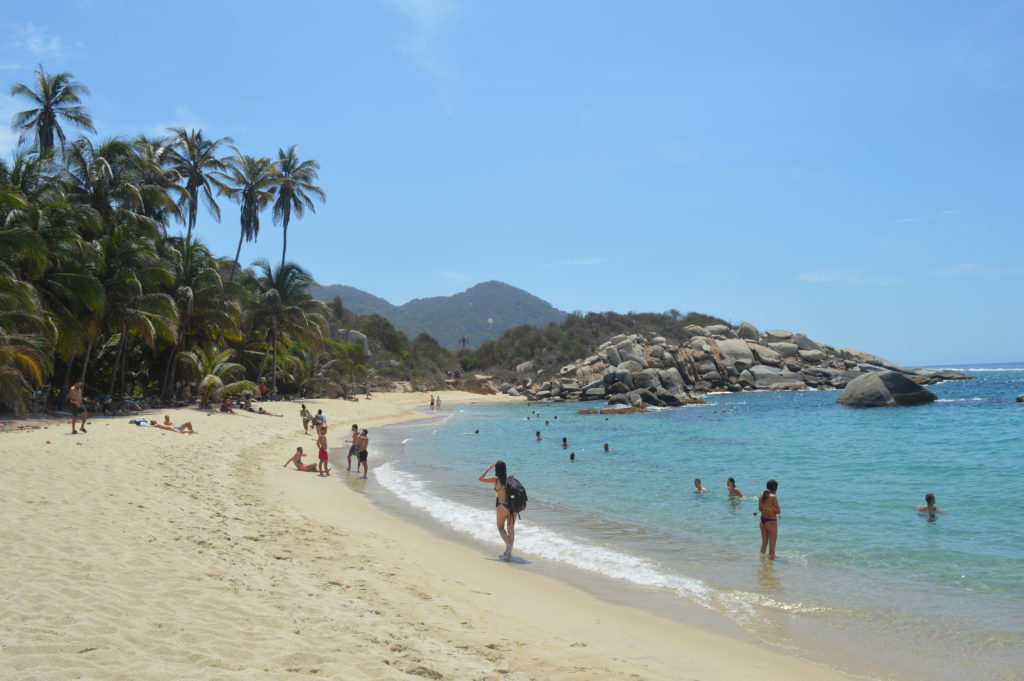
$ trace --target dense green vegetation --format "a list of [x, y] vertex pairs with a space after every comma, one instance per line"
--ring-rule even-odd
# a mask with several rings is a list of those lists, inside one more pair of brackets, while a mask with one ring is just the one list
[[500, 376], [506, 375], [522, 362], [534, 361], [536, 369], [551, 371], [566, 363], [591, 355], [599, 345], [615, 335], [640, 333], [648, 337], [663, 336], [670, 342], [680, 342], [688, 337], [682, 330], [689, 324], [706, 325], [727, 323], [720, 319], [709, 315], [693, 312], [683, 315], [674, 309], [663, 314], [649, 313], [575, 313], [568, 315], [561, 325], [551, 324], [544, 328], [521, 326], [505, 333], [497, 340], [484, 343], [478, 350], [460, 353], [460, 360], [464, 368], [471, 370], [489, 371]]
[[[85, 380], [91, 393], [181, 396], [187, 382], [194, 382], [202, 397], [209, 399], [265, 381], [271, 391], [328, 393], [342, 390], [346, 382], [369, 378], [360, 347], [329, 340], [328, 329], [345, 315], [341, 305], [325, 305], [309, 296], [311, 275], [283, 255], [279, 266], [260, 261], [253, 270], [238, 267], [239, 251], [233, 261], [213, 256], [193, 232], [200, 203], [219, 221], [224, 197], [239, 206], [239, 243], [258, 238], [260, 211], [273, 205], [272, 218], [285, 228], [326, 196], [317, 181], [317, 162], [298, 158], [294, 146], [279, 150], [277, 160], [241, 153], [228, 138], [210, 139], [199, 130], [169, 129], [167, 137], [114, 137], [98, 140], [83, 136], [69, 141], [64, 125], [95, 132], [91, 118], [80, 100], [89, 90], [68, 73], [50, 74], [39, 66], [34, 84], [15, 84], [10, 91], [30, 107], [14, 116], [13, 125], [23, 143], [10, 161], [0, 161], [0, 402], [23, 411], [34, 397], [60, 401], [72, 381]], [[176, 222], [188, 228], [184, 237], [169, 234]]]

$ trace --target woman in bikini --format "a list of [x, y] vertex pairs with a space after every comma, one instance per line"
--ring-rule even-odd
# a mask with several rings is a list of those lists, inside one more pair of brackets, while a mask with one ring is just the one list
[[[515, 536], [514, 529], [516, 515], [509, 510], [505, 488], [507, 477], [506, 463], [502, 461], [498, 461], [486, 469], [478, 479], [482, 482], [493, 485], [495, 493], [496, 516], [497, 528], [507, 548], [499, 558], [507, 560], [511, 557]], [[489, 478], [487, 474], [494, 470], [495, 475]]]
[[775, 549], [778, 533], [778, 517], [781, 513], [776, 493], [778, 485], [776, 480], [772, 479], [767, 482], [765, 491], [761, 493], [758, 499], [758, 509], [760, 513], [760, 530], [762, 539], [760, 553], [765, 554], [767, 547], [769, 559], [775, 559]]
[[153, 423], [152, 426], [161, 429], [181, 433], [196, 434], [196, 432], [193, 428], [191, 422], [186, 422], [180, 425], [174, 425], [171, 421], [169, 415], [165, 415], [164, 422], [161, 424]]

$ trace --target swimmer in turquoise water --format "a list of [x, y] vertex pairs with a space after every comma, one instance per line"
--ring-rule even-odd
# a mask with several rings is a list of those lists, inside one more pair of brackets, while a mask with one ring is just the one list
[[925, 495], [926, 504], [916, 508], [918, 512], [926, 513], [933, 518], [939, 513], [944, 513], [946, 512], [936, 506], [936, 498], [934, 494], [929, 493]]

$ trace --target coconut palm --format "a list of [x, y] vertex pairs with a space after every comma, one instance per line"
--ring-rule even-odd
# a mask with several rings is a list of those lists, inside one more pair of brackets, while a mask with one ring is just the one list
[[23, 97], [29, 100], [35, 107], [16, 113], [13, 118], [12, 130], [20, 132], [19, 143], [24, 143], [31, 137], [36, 137], [39, 150], [45, 154], [53, 148], [55, 135], [59, 140], [63, 149], [66, 139], [61, 122], [95, 133], [91, 116], [81, 103], [81, 95], [91, 94], [84, 84], [74, 80], [73, 74], [66, 72], [49, 75], [40, 64], [36, 70], [36, 90], [20, 82], [11, 87], [11, 95]]
[[278, 173], [275, 165], [269, 158], [263, 157], [258, 158], [241, 153], [236, 147], [232, 147], [234, 154], [225, 161], [226, 170], [214, 173], [219, 191], [240, 206], [240, 237], [229, 280], [233, 278], [237, 268], [243, 241], [253, 241], [258, 237], [259, 227], [259, 215], [273, 199], [278, 179]]
[[186, 192], [179, 197], [178, 205], [186, 211], [187, 232], [185, 237], [190, 239], [197, 220], [198, 205], [202, 201], [216, 221], [220, 222], [221, 212], [213, 193], [216, 186], [213, 177], [214, 173], [226, 170], [224, 160], [219, 157], [221, 144], [230, 144], [233, 140], [229, 137], [212, 140], [206, 138], [201, 130], [178, 128], [168, 128], [175, 138], [170, 153], [170, 161], [177, 172], [184, 180]]
[[318, 179], [319, 163], [313, 160], [300, 161], [296, 152], [296, 144], [286, 150], [279, 149], [276, 163], [279, 176], [276, 192], [276, 198], [273, 208], [273, 221], [283, 226], [283, 242], [281, 267], [284, 268], [287, 243], [287, 232], [292, 214], [301, 220], [306, 209], [315, 213], [314, 197], [323, 202], [327, 199], [322, 188], [312, 183]]
[[271, 354], [271, 389], [276, 388], [277, 355], [279, 342], [287, 338], [299, 338], [315, 343], [321, 342], [326, 324], [326, 306], [321, 302], [313, 299], [308, 289], [314, 281], [311, 275], [298, 265], [290, 262], [275, 270], [264, 258], [252, 264], [261, 273], [258, 282], [260, 292], [251, 311], [253, 328], [265, 331]]
[[180, 357], [191, 370], [193, 379], [197, 382], [196, 395], [200, 402], [200, 407], [207, 408], [211, 401], [227, 395], [237, 394], [244, 390], [255, 390], [256, 386], [248, 380], [239, 379], [244, 369], [241, 365], [231, 361], [234, 352], [229, 349], [220, 350], [211, 347], [181, 353]]
[[181, 219], [182, 215], [179, 205], [187, 195], [181, 176], [173, 164], [172, 146], [169, 140], [138, 135], [131, 143], [135, 158], [137, 183], [142, 201], [141, 213], [154, 220], [164, 233], [172, 218]]

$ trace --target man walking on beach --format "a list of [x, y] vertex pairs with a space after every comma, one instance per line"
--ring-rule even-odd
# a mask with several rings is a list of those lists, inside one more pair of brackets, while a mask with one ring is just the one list
[[88, 419], [88, 413], [84, 405], [82, 387], [83, 389], [83, 381], [79, 380], [72, 385], [68, 392], [68, 396], [69, 400], [72, 404], [71, 413], [72, 411], [72, 434], [77, 434], [76, 425], [78, 417], [81, 416], [81, 425], [80, 429], [82, 433], [87, 433], [85, 426]]

